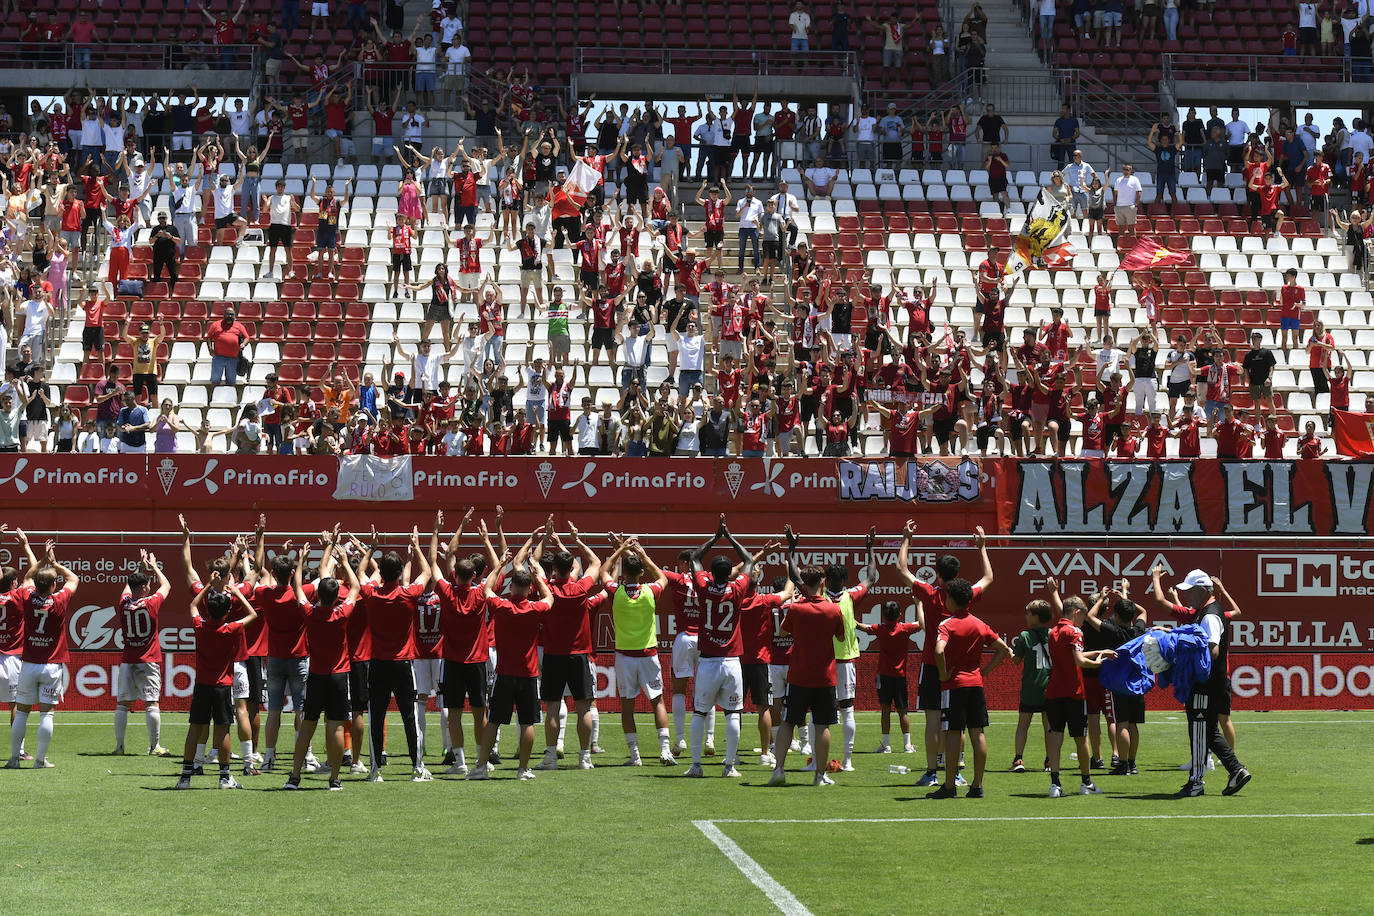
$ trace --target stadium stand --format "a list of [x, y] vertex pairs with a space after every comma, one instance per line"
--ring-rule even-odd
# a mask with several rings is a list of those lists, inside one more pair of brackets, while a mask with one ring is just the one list
[[[725, 30], [723, 44], [712, 25], [726, 17], [723, 4], [646, 7], [637, 16], [609, 4], [574, 4], [570, 10], [546, 1], [474, 6], [463, 11], [383, 10], [383, 23], [350, 30], [336, 10], [336, 29], [312, 32], [302, 23], [284, 34], [285, 54], [302, 62], [302, 70], [268, 81], [260, 42], [255, 61], [257, 87], [244, 115], [196, 101], [198, 145], [213, 134], [241, 133], [244, 150], [256, 141], [268, 152], [254, 171], [258, 190], [266, 198], [280, 179], [301, 210], [290, 253], [272, 256], [269, 206], [243, 187], [232, 194], [232, 211], [214, 202], [216, 191], [181, 195], [159, 152], [168, 140], [107, 116], [105, 129], [120, 132], [113, 147], [104, 135], [87, 151], [78, 120], [66, 156], [49, 160], [26, 141], [10, 144], [5, 153], [7, 190], [14, 196], [52, 171], [65, 183], [63, 165], [108, 150], [146, 157], [152, 177], [150, 204], [133, 212], [145, 228], [156, 213], [192, 218], [175, 280], [153, 278], [154, 251], [146, 228], [138, 232], [127, 269], [115, 272], [141, 284], [141, 292], [106, 292], [101, 281], [111, 276], [111, 237], [120, 227], [90, 224], [83, 243], [99, 252], [84, 263], [72, 252], [71, 310], [57, 309], [44, 336], [33, 336], [33, 278], [22, 273], [47, 257], [34, 258], [33, 241], [58, 225], [63, 207], [40, 193], [10, 199], [10, 257], [13, 338], [34, 344], [34, 362], [48, 364], [47, 384], [53, 389], [47, 440], [60, 437], [59, 425], [75, 449], [119, 448], [118, 435], [81, 432], [83, 420], [110, 419], [98, 399], [117, 389], [103, 381], [112, 365], [121, 385], [136, 385], [137, 332], [145, 323], [157, 346], [157, 398], [149, 402], [161, 448], [258, 450], [266, 447], [247, 408], [276, 412], [272, 400], [292, 402], [285, 447], [299, 450], [365, 449], [373, 446], [359, 432], [378, 416], [373, 411], [356, 423], [357, 387], [369, 375], [381, 389], [377, 405], [391, 405], [398, 421], [404, 404], [419, 404], [414, 353], [428, 320], [430, 289], [399, 295], [392, 291], [393, 231], [410, 208], [430, 209], [433, 197], [449, 194], [464, 174], [463, 161], [487, 133], [475, 112], [487, 98], [499, 103], [495, 122], [507, 140], [546, 125], [559, 141], [557, 188], [582, 153], [582, 138], [596, 142], [597, 125], [582, 121], [582, 135], [569, 151], [568, 123], [591, 111], [575, 93], [579, 47], [613, 47], [633, 74], [669, 36], [689, 48], [738, 52], [783, 46], [791, 4], [774, 2], [755, 9], [747, 28]], [[894, 371], [910, 378], [894, 400], [936, 407], [936, 426], [942, 417], [967, 421], [970, 453], [985, 379], [996, 377], [997, 404], [1005, 394], [1006, 363], [986, 366], [981, 350], [943, 353], [959, 330], [976, 346], [986, 316], [978, 313], [980, 267], [994, 249], [1004, 260], [1034, 216], [1042, 191], [1053, 182], [1046, 157], [1049, 115], [1006, 112], [1016, 123], [1005, 200], [999, 200], [996, 168], [990, 176], [972, 122], [966, 143], [957, 143], [942, 115], [938, 127], [913, 133], [907, 119], [900, 131], [900, 163], [865, 150], [873, 127], [841, 120], [838, 155], [830, 155], [836, 178], [828, 194], [811, 193], [808, 161], [779, 130], [775, 141], [784, 162], [757, 181], [759, 199], [768, 199], [786, 181], [798, 207], [792, 214], [800, 241], [815, 259], [814, 289], [836, 300], [855, 290], [850, 334], [864, 380], [815, 390], [815, 365], [799, 366], [795, 346], [821, 342], [818, 330], [838, 315], [818, 315], [794, 334], [788, 295], [807, 285], [806, 277], [763, 286], [775, 346], [767, 343], [753, 370], [765, 404], [777, 413], [792, 413], [779, 389], [784, 379], [822, 394], [812, 407], [849, 404], [854, 449], [877, 455], [891, 446], [889, 425], [862, 401], [893, 384]], [[1276, 233], [1250, 217], [1245, 175], [1237, 169], [1210, 191], [1199, 171], [1182, 171], [1178, 199], [1167, 202], [1153, 188], [1152, 169], [1136, 169], [1144, 189], [1135, 225], [1118, 225], [1107, 193], [1107, 211], [1097, 232], [1080, 213], [1071, 220], [1064, 241], [1073, 247], [1072, 258], [1054, 268], [1027, 270], [1024, 279], [1006, 283], [1005, 338], [1019, 344], [1025, 328], [1040, 333], [1055, 311], [1074, 330], [1068, 354], [1091, 391], [1103, 342], [1094, 336], [1093, 288], [1106, 275], [1112, 304], [1111, 321], [1120, 348], [1149, 324], [1160, 326], [1158, 369], [1172, 339], [1185, 332], [1191, 349], [1212, 352], [1202, 335], [1212, 331], [1237, 367], [1255, 330], [1275, 356], [1272, 383], [1284, 454], [1298, 454], [1299, 434], [1309, 421], [1325, 431], [1331, 406], [1325, 374], [1310, 374], [1309, 341], [1316, 321], [1331, 335], [1326, 363], [1346, 363], [1357, 410], [1374, 374], [1367, 360], [1374, 345], [1367, 323], [1374, 310], [1363, 271], [1364, 242], [1322, 226], [1305, 193], [1283, 202], [1287, 218]], [[447, 418], [456, 414], [470, 448], [485, 436], [495, 446], [516, 453], [543, 453], [543, 437], [522, 431], [514, 410], [525, 406], [522, 366], [535, 359], [554, 360], [548, 313], [512, 315], [521, 299], [522, 255], [492, 229], [500, 213], [486, 207], [505, 188], [498, 162], [474, 216], [477, 237], [501, 239], [481, 246], [479, 272], [499, 289], [505, 309], [503, 333], [493, 342], [490, 323], [473, 302], [454, 302], [452, 317], [458, 348], [429, 382], [445, 381], [454, 401], [436, 410], [426, 406], [423, 439], [406, 447], [440, 452]], [[573, 307], [569, 325], [573, 405], [588, 397], [595, 408], [610, 404], [621, 441], [602, 443], [602, 449], [642, 454], [662, 421], [654, 415], [654, 396], [663, 387], [666, 414], [677, 414], [693, 395], [685, 384], [679, 396], [661, 314], [630, 320], [636, 311], [634, 266], [628, 272], [630, 297], [621, 311], [630, 340], [637, 326], [653, 327], [640, 410], [631, 410], [624, 379], [597, 361], [592, 313]], [[398, 48], [393, 69], [357, 56], [387, 38], [386, 28], [424, 34], [429, 23], [440, 41], [445, 37], [443, 21], [459, 17], [467, 26], [449, 35], [453, 47], [468, 47], [474, 67], [454, 82], [437, 88], [426, 128], [416, 127], [419, 154], [443, 145], [442, 160], [454, 151], [453, 130], [477, 136], [433, 174], [422, 168], [418, 198], [391, 149], [409, 136], [413, 115], [375, 117], [368, 111], [387, 105], [383, 92], [368, 96], [365, 89], [391, 89], [398, 82], [403, 108], [418, 90], [413, 47]], [[925, 1], [912, 10], [910, 38], [892, 96], [923, 121], [934, 104], [994, 97], [995, 66], [979, 95], [979, 82], [960, 72], [957, 60], [950, 80], [918, 48], [928, 49], [935, 24], [953, 23], [956, 11]], [[196, 11], [164, 8], [159, 0], [142, 0], [145, 14], [176, 16], [180, 54], [199, 54], [204, 61], [221, 62], [211, 47], [217, 24], [240, 15], [228, 34], [219, 27], [221, 47], [239, 48], [237, 28], [250, 40], [266, 39], [269, 14], [263, 5], [230, 9], [221, 2], [197, 22]], [[883, 371], [882, 334], [867, 333], [885, 307], [864, 298], [870, 285], [916, 299], [932, 290], [929, 318], [933, 339], [910, 345], [904, 370]], [[569, 229], [578, 236], [585, 221], [605, 233], [606, 248], [636, 246], [640, 257], [663, 263], [664, 231], [641, 224], [619, 232], [634, 178], [607, 162], [603, 210], [589, 206]], [[1102, 80], [1157, 110], [1158, 98], [1144, 88], [1162, 78], [1153, 70], [1100, 65], [1105, 51], [1072, 34], [1072, 13], [1061, 3], [1050, 32], [1055, 63], [1098, 71]], [[439, 266], [464, 273], [458, 231], [448, 208], [415, 229], [412, 250], [415, 285], [429, 283]], [[887, 76], [880, 19], [887, 9], [872, 3], [853, 4], [848, 36], [858, 60], [856, 92], [874, 92]], [[1120, 263], [1143, 239], [1174, 252], [1189, 252], [1192, 263], [1152, 273], [1161, 291], [1156, 315], [1138, 298], [1136, 277], [1119, 269]], [[231, 309], [246, 338], [235, 384], [212, 384], [215, 349], [207, 334]], [[1298, 344], [1280, 348], [1277, 298], [1286, 271], [1307, 291]], [[714, 330], [707, 311], [721, 303], [703, 289], [700, 319], [709, 341], [703, 369], [708, 394], [737, 383], [720, 361], [719, 316]], [[536, 286], [550, 278], [571, 299], [580, 280], [580, 253], [549, 243], [547, 261], [540, 259]], [[732, 176], [720, 260], [726, 280], [742, 291], [747, 280], [736, 268], [737, 208], [745, 180]], [[168, 34], [145, 25], [146, 17], [100, 9], [94, 15], [96, 27], [123, 41], [146, 42]], [[331, 185], [339, 201], [337, 270], [323, 270], [317, 246], [330, 232], [312, 195]], [[938, 365], [968, 360], [969, 406], [939, 409]], [[692, 248], [711, 255], [696, 238], [706, 215], [693, 201], [696, 172], [676, 187]], [[1157, 58], [1166, 49], [1159, 39], [1141, 38], [1128, 22], [1126, 44], [1109, 50], [1113, 61]], [[843, 452], [825, 423], [792, 438], [809, 454]], [[227, 138], [222, 163], [211, 153], [211, 172], [229, 179], [231, 191], [242, 176], [244, 161]], [[1090, 163], [1114, 176], [1137, 147], [1083, 145], [1103, 157]], [[891, 334], [899, 343], [910, 343], [912, 312], [896, 301], [891, 315]], [[1251, 409], [1251, 393], [1234, 367], [1223, 386], [1237, 409]], [[843, 365], [844, 333], [832, 323], [820, 360]], [[1252, 17], [1254, 24], [1236, 28], [1242, 40], [1280, 22], [1277, 6]], [[748, 417], [736, 417], [727, 447], [731, 454], [750, 449]], [[1364, 188], [1333, 187], [1335, 210], [1356, 210]], [[1215, 22], [1229, 6], [1221, 2], [1207, 24], [1197, 24], [1198, 43], [1228, 36]], [[512, 192], [535, 214], [535, 162], [518, 173], [531, 181]], [[187, 101], [163, 95], [161, 125], [178, 134], [176, 106]], [[655, 267], [663, 296], [671, 299], [683, 277]], [[669, 450], [704, 451], [707, 444], [687, 435], [673, 437]], [[812, 48], [829, 46], [833, 23], [816, 23]], [[169, 399], [180, 426], [156, 419], [158, 401]], [[114, 95], [94, 92], [108, 116], [120, 111]], [[49, 252], [76, 239], [62, 231], [38, 250]], [[35, 39], [12, 23], [5, 38], [22, 44]], [[962, 169], [935, 149], [963, 148]], [[377, 125], [386, 125], [395, 135], [368, 146]], [[745, 336], [766, 335], [764, 322], [746, 322]], [[55, 9], [64, 24], [77, 6], [66, 0]], [[299, 108], [287, 100], [307, 82], [312, 84]], [[654, 187], [663, 175], [647, 162], [647, 187]], [[103, 331], [103, 346], [92, 347], [88, 324]], [[290, 397], [267, 395], [273, 382], [292, 390]], [[464, 339], [469, 323], [481, 323], [480, 339]], [[504, 357], [504, 366], [484, 366], [483, 354]], [[282, 105], [282, 119], [267, 113], [268, 98]], [[614, 67], [615, 55], [598, 54], [599, 68]], [[442, 350], [441, 327], [430, 334], [434, 351]], [[325, 69], [311, 74], [307, 61], [324, 59]], [[441, 50], [432, 72], [447, 76]], [[1207, 436], [1201, 454], [1215, 454], [1216, 442]], [[76, 428], [67, 425], [61, 407], [71, 407]], [[42, 40], [50, 45], [72, 35], [53, 33]], [[63, 60], [79, 67], [78, 45]], [[1015, 17], [1014, 7], [999, 7], [993, 14]], [[175, 162], [198, 165], [179, 149]], [[973, 122], [981, 108], [968, 108], [964, 116]], [[1177, 440], [1169, 440], [1168, 455], [1179, 454]], [[660, 110], [676, 109], [676, 101], [660, 101]], [[37, 437], [25, 437], [30, 450], [40, 447]], [[108, 179], [112, 195], [123, 174]], [[749, 401], [750, 378], [738, 403]], [[1079, 443], [1078, 421], [1069, 448]], [[739, 124], [753, 126], [753, 110]], [[406, 384], [395, 384], [395, 373], [405, 374]], [[1081, 344], [1087, 349], [1075, 358], [1072, 351]]]

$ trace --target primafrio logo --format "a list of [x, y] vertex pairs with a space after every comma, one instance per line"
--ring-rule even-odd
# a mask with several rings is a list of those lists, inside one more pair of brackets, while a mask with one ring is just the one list
[[535, 470], [535, 475], [542, 494], [543, 498], [547, 499], [550, 488], [556, 477], [556, 472], [551, 462], [546, 460], [540, 463]]
[[116, 622], [116, 612], [114, 608], [95, 605], [85, 605], [70, 615], [68, 622], [68, 633], [73, 648], [85, 651], [96, 651], [122, 647], [122, 631]]
[[560, 490], [568, 490], [581, 486], [584, 492], [588, 498], [595, 497], [598, 491], [596, 485], [589, 480], [596, 467], [596, 462], [590, 461], [585, 463], [581, 476], [578, 480], [562, 484]]
[[[182, 482], [182, 488], [194, 486], [202, 483], [210, 494], [216, 494], [220, 486], [210, 477], [218, 466], [218, 458], [208, 458], [201, 476]], [[170, 489], [170, 479], [162, 478], [163, 469], [171, 459], [163, 459], [163, 467], [159, 467], [159, 476], [163, 480], [164, 489]], [[173, 466], [171, 479], [175, 478], [176, 470]]]
[[28, 483], [19, 476], [28, 464], [28, 458], [18, 458], [14, 464], [12, 473], [6, 477], [0, 477], [0, 486], [12, 482], [19, 493], [25, 493], [29, 488]]
[[785, 495], [786, 489], [779, 480], [784, 469], [783, 461], [776, 461], [766, 456], [763, 460], [764, 472], [764, 479], [750, 485], [750, 491], [761, 491], [765, 494], [780, 498]]

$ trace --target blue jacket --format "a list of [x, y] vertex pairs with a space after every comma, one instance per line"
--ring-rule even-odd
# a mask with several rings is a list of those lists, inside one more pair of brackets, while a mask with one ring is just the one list
[[[1205, 682], [1210, 675], [1211, 657], [1205, 633], [1199, 625], [1191, 624], [1167, 630], [1153, 630], [1117, 648], [1117, 658], [1105, 660], [1100, 668], [1100, 677], [1104, 686], [1114, 692], [1143, 696], [1155, 685], [1172, 686], [1178, 702], [1185, 703], [1196, 685]], [[1154, 642], [1160, 655], [1172, 667], [1155, 675], [1147, 664], [1145, 646], [1147, 640]]]

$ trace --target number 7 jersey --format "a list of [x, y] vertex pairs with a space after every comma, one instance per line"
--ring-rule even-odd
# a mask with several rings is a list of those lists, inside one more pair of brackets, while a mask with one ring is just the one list
[[742, 655], [742, 636], [739, 626], [740, 611], [745, 600], [754, 593], [754, 584], [748, 575], [741, 575], [723, 585], [716, 582], [709, 572], [701, 571], [694, 574], [693, 580], [700, 619], [698, 649], [702, 657], [738, 657]]

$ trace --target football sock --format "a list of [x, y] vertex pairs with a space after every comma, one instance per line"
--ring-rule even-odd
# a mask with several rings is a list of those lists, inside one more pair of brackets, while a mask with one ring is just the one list
[[465, 748], [460, 747], [454, 749], [456, 766], [466, 766], [465, 752]]
[[884, 747], [890, 746], [890, 735], [887, 733], [883, 733], [881, 736], [880, 745]]
[[424, 759], [425, 736], [427, 724], [427, 715], [428, 697], [415, 700], [415, 713], [417, 736], [417, 756], [420, 761]]
[[196, 745], [194, 757], [194, 762], [196, 766], [202, 766], [206, 757], [206, 743], [201, 743]]
[[127, 706], [117, 705], [114, 716], [114, 732], [116, 740], [116, 747], [120, 748], [124, 748], [129, 711]]
[[903, 746], [906, 747], [911, 746], [911, 737], [909, 732], [903, 732]]
[[672, 700], [674, 731], [680, 740], [684, 738], [687, 734], [686, 723], [686, 698], [685, 694], [679, 693], [673, 695]]
[[714, 706], [706, 717], [706, 742], [714, 745], [714, 739], [716, 724], [716, 719]]
[[560, 701], [558, 705], [558, 725], [557, 744], [561, 746], [565, 744], [565, 736], [568, 714], [567, 707], [565, 702]]
[[37, 741], [35, 753], [36, 760], [41, 761], [46, 760], [49, 746], [53, 735], [54, 717], [53, 711], [40, 712], [40, 720], [37, 733]]
[[29, 716], [29, 712], [16, 709], [11, 729], [11, 747], [10, 758], [18, 758], [25, 735]]
[[779, 730], [779, 726], [774, 725], [771, 729], [771, 741], [769, 750], [776, 749], [777, 745], [777, 739]]
[[659, 741], [661, 756], [668, 756], [670, 753], [671, 742], [669, 729], [665, 727], [657, 729], [657, 733]]
[[147, 726], [149, 738], [149, 750], [156, 748], [160, 743], [160, 735], [161, 723], [160, 708], [156, 705], [145, 707], [145, 722]]
[[1060, 771], [1051, 771], [1051, 779], [1052, 785], [1061, 785], [1060, 778]]
[[698, 715], [694, 713], [691, 722], [690, 736], [692, 759], [693, 765], [699, 765], [702, 757], [705, 735], [706, 717]]
[[738, 712], [726, 712], [726, 750], [725, 763], [732, 766], [738, 762], [737, 754], [741, 730], [742, 713]]
[[853, 707], [848, 707], [840, 710], [844, 741], [843, 758], [845, 762], [849, 762], [852, 756], [856, 732], [855, 716]]
[[594, 748], [599, 746], [599, 710], [593, 705], [590, 710], [591, 728], [591, 746]]
[[441, 707], [439, 711], [440, 721], [440, 732], [442, 736], [442, 745], [445, 752], [451, 750], [451, 741], [449, 735], [449, 713], [447, 708]]
[[629, 755], [631, 758], [640, 757], [639, 744], [637, 732], [625, 734]]
[[253, 744], [252, 740], [245, 740], [240, 742], [241, 746], [241, 757], [246, 767], [252, 764]]

